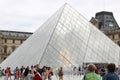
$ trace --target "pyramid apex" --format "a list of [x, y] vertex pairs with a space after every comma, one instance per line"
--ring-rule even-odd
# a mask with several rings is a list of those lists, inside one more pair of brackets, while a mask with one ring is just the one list
[[67, 5], [68, 3], [67, 2], [63, 5]]
[[66, 3], [65, 2], [64, 7], [70, 4]]

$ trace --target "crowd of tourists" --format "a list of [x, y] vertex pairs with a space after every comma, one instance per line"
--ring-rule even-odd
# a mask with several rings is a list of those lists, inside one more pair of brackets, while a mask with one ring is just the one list
[[[23, 65], [21, 68], [16, 67], [12, 72], [10, 67], [8, 67], [5, 69], [1, 69], [1, 66], [0, 69], [0, 80], [1, 78], [1, 77], [5, 76], [4, 79], [5, 80], [13, 80], [12, 77], [13, 76], [14, 76], [14, 80], [52, 80], [51, 76], [53, 76], [53, 72], [51, 68], [52, 67], [43, 66], [43, 68], [41, 68], [40, 69], [39, 64], [38, 64], [34, 66], [32, 65], [31, 67], [27, 66], [26, 69]], [[58, 70], [58, 72], [59, 80], [63, 80], [63, 73], [62, 68], [61, 66]]]
[[[8, 67], [5, 69], [1, 69], [1, 66], [0, 69], [0, 79], [3, 75], [4, 77], [5, 75], [4, 80], [13, 80], [13, 78], [11, 78], [11, 76], [15, 76], [14, 77], [14, 80], [52, 80], [52, 76], [54, 75], [59, 77], [57, 78], [60, 80], [64, 80], [64, 75], [66, 75], [65, 71], [64, 71], [63, 67], [58, 68], [54, 68], [56, 70], [54, 71], [53, 72], [53, 68], [50, 67], [44, 66], [41, 68], [40, 67], [38, 64], [33, 66], [29, 66], [31, 67], [27, 66], [26, 69], [23, 65], [21, 68], [16, 67], [12, 72], [10, 67]], [[72, 75], [75, 76], [75, 75], [78, 76], [83, 76], [82, 80], [120, 80], [119, 78], [120, 72], [120, 68], [116, 68], [115, 64], [111, 63], [106, 66], [99, 67], [99, 68], [94, 65], [95, 64], [90, 64], [86, 67], [88, 68], [78, 67], [73, 67], [72, 71]]]

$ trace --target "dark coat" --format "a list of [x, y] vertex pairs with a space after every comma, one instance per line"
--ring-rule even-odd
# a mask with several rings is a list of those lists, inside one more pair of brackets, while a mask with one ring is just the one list
[[103, 78], [103, 80], [119, 80], [119, 79], [118, 75], [114, 72], [110, 72], [106, 74]]

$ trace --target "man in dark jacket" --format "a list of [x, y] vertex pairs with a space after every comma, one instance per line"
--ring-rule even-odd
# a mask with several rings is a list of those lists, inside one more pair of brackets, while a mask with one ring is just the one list
[[107, 70], [108, 68], [108, 72], [103, 78], [103, 80], [119, 80], [119, 78], [117, 74], [115, 72], [116, 67], [114, 63], [110, 63], [109, 65], [108, 63]]

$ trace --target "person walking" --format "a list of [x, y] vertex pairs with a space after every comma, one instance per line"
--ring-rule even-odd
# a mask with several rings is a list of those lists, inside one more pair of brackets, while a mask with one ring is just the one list
[[63, 80], [63, 68], [61, 66], [60, 69], [58, 73], [59, 79], [59, 80]]
[[100, 80], [99, 74], [98, 76], [95, 72], [96, 68], [97, 67], [93, 64], [89, 64], [88, 68], [86, 69], [88, 70], [86, 74], [84, 76], [82, 80]]
[[116, 67], [114, 63], [110, 63], [110, 65], [109, 63], [107, 67], [108, 71], [107, 74], [104, 76], [102, 80], [119, 80], [119, 77], [115, 72]]

